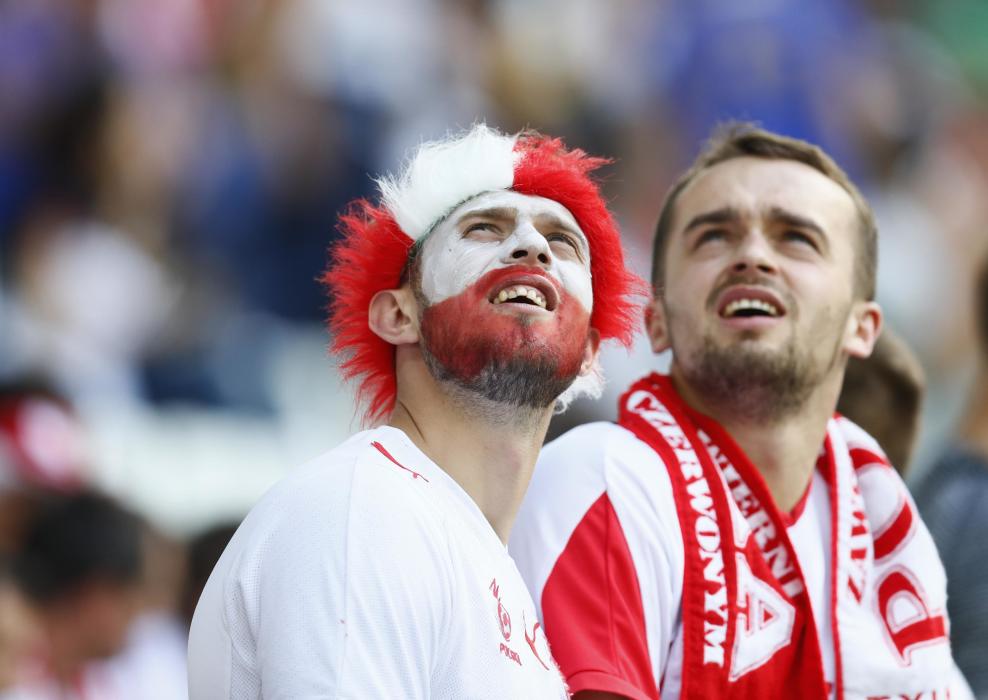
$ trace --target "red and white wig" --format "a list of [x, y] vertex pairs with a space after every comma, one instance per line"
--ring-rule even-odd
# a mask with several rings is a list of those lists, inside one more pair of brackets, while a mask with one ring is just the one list
[[[333, 248], [330, 266], [322, 278], [330, 297], [329, 326], [332, 336], [331, 351], [343, 357], [340, 369], [346, 379], [358, 381], [357, 399], [365, 406], [365, 419], [371, 423], [388, 418], [396, 401], [395, 347], [377, 336], [368, 325], [370, 301], [378, 291], [399, 288], [411, 248], [459, 205], [485, 192], [505, 190], [554, 200], [570, 210], [589, 242], [593, 300], [590, 322], [604, 340], [613, 339], [628, 347], [642, 316], [634, 297], [647, 293], [647, 285], [626, 268], [618, 228], [590, 174], [608, 160], [589, 156], [579, 149], [567, 149], [561, 140], [530, 132], [506, 136], [480, 123], [461, 135], [420, 146], [398, 177], [378, 179], [381, 196], [379, 204], [357, 199], [340, 217], [339, 228], [342, 237]], [[580, 383], [579, 393], [599, 393], [600, 375], [596, 367], [593, 376]]]

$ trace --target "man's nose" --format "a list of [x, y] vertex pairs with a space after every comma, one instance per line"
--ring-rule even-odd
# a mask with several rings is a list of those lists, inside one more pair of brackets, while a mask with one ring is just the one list
[[519, 225], [510, 238], [510, 248], [505, 262], [520, 264], [538, 265], [545, 268], [549, 267], [552, 261], [551, 252], [548, 241], [534, 226], [527, 222]]
[[746, 233], [738, 246], [732, 266], [735, 272], [743, 272], [751, 270], [756, 270], [763, 273], [771, 274], [777, 271], [773, 248], [764, 233], [759, 230], [753, 230]]

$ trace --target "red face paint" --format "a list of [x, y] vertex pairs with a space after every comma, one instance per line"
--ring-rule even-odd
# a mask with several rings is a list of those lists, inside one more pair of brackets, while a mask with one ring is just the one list
[[[428, 350], [452, 375], [465, 380], [472, 380], [486, 367], [511, 360], [529, 360], [533, 363], [554, 365], [557, 378], [575, 378], [580, 371], [589, 330], [590, 313], [555, 281], [539, 269], [528, 266], [513, 266], [490, 271], [461, 293], [429, 307], [423, 313], [421, 331]], [[525, 279], [534, 276], [554, 289], [558, 301], [552, 311], [535, 306], [510, 302], [495, 305], [491, 300], [496, 292], [514, 283], [526, 284]]]

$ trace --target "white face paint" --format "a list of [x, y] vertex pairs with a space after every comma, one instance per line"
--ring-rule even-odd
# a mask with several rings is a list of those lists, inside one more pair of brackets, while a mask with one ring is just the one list
[[434, 304], [459, 294], [485, 274], [495, 269], [519, 265], [537, 266], [554, 278], [567, 293], [581, 303], [588, 312], [592, 311], [593, 296], [588, 241], [573, 216], [563, 205], [547, 198], [525, 195], [510, 191], [497, 191], [482, 194], [460, 205], [427, 236], [421, 252], [422, 290], [427, 300]]

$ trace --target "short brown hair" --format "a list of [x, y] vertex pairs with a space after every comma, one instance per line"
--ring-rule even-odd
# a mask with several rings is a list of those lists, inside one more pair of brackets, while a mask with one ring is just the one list
[[871, 209], [858, 189], [840, 167], [818, 147], [805, 141], [776, 134], [747, 123], [730, 123], [718, 129], [691, 166], [674, 184], [666, 195], [657, 224], [653, 247], [652, 281], [654, 292], [658, 293], [664, 280], [663, 268], [668, 238], [671, 232], [676, 200], [685, 188], [704, 171], [722, 162], [741, 157], [753, 157], [797, 161], [810, 166], [840, 185], [850, 196], [857, 210], [861, 243], [855, 273], [855, 287], [858, 294], [869, 300], [874, 298], [877, 263], [877, 227]]

